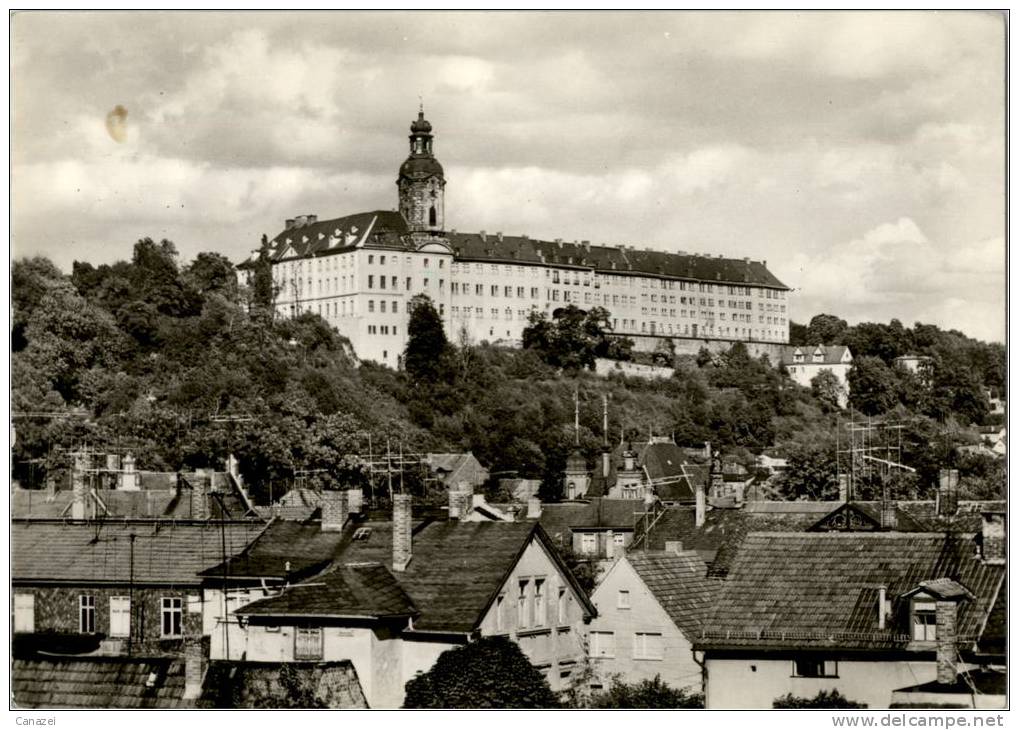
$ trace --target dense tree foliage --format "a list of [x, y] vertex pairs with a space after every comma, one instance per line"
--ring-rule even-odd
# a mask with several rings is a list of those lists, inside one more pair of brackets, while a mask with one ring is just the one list
[[556, 708], [560, 704], [545, 680], [524, 655], [517, 644], [502, 636], [481, 638], [464, 646], [449, 650], [440, 655], [431, 669], [407, 682], [404, 708], [459, 709], [501, 708], [505, 709], [540, 708]]
[[[77, 262], [68, 277], [43, 258], [17, 260], [12, 267], [12, 403], [16, 416], [15, 464], [19, 478], [37, 485], [51, 469], [67, 465], [67, 451], [83, 444], [134, 451], [140, 469], [220, 468], [227, 453], [236, 454], [256, 502], [290, 488], [298, 472], [314, 471], [320, 481], [364, 482], [358, 454], [366, 454], [370, 437], [377, 454], [386, 441], [409, 452], [470, 450], [494, 473], [542, 480], [542, 497], [560, 498], [565, 461], [576, 442], [590, 465], [597, 463], [603, 444], [671, 434], [679, 444], [711, 443], [746, 462], [766, 447], [790, 456], [793, 467], [783, 495], [792, 498], [833, 493], [832, 464], [817, 453], [822, 443], [834, 450], [835, 419], [881, 413], [910, 424], [903, 436], [902, 461], [918, 469], [915, 482], [902, 487], [926, 495], [941, 468], [958, 468], [966, 494], [995, 495], [1003, 488], [1002, 469], [991, 456], [959, 453], [958, 446], [980, 444], [981, 436], [971, 426], [987, 411], [983, 387], [1002, 393], [1005, 350], [922, 324], [898, 333], [910, 344], [885, 351], [901, 326], [847, 327], [842, 337], [877, 349], [858, 353], [852, 413], [835, 413], [825, 388], [800, 388], [765, 358], [753, 358], [741, 342], [722, 352], [674, 356], [674, 377], [652, 381], [615, 374], [605, 379], [586, 371], [596, 355], [625, 355], [625, 345], [609, 335], [605, 310], [565, 309], [555, 321], [535, 316], [527, 333], [528, 349], [512, 350], [473, 344], [461, 334], [452, 345], [425, 307], [415, 309], [411, 354], [405, 373], [351, 358], [349, 344], [323, 319], [309, 312], [292, 319], [273, 318], [271, 277], [254, 276], [251, 291], [238, 287], [232, 266], [222, 257], [206, 253], [181, 266], [172, 243], [144, 239], [136, 244], [131, 260], [97, 266]], [[904, 350], [929, 355], [932, 369], [915, 376], [883, 359]], [[413, 492], [429, 497], [424, 481], [407, 474]], [[574, 394], [579, 394], [579, 434], [573, 428]], [[602, 399], [609, 401], [608, 433], [602, 426]]]
[[404, 355], [404, 367], [412, 379], [420, 383], [436, 383], [443, 376], [450, 347], [441, 319], [430, 298], [425, 295], [417, 295], [410, 300], [410, 315], [408, 325], [408, 340]]

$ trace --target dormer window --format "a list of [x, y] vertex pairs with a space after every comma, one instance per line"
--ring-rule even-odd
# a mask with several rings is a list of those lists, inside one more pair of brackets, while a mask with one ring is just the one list
[[932, 642], [936, 640], [936, 603], [932, 600], [917, 598], [912, 601], [912, 638], [916, 641]]

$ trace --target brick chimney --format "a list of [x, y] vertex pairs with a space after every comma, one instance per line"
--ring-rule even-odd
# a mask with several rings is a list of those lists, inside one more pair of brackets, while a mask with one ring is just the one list
[[393, 494], [393, 571], [403, 572], [412, 558], [411, 494]]
[[539, 519], [542, 513], [542, 506], [540, 498], [536, 496], [528, 498], [527, 511], [527, 519]]
[[322, 532], [338, 532], [342, 531], [349, 515], [348, 492], [340, 490], [324, 490], [322, 494], [321, 511], [322, 509], [321, 528]]
[[698, 529], [704, 525], [706, 518], [706, 498], [704, 486], [702, 482], [698, 481], [695, 486], [695, 525]]
[[887, 612], [887, 587], [884, 585], [880, 585], [878, 591], [878, 603], [877, 607], [878, 613], [878, 629], [883, 630], [886, 628]]
[[[198, 520], [207, 520], [209, 517], [205, 480], [201, 475], [195, 474], [189, 481], [192, 487], [190, 491], [191, 501], [191, 518]], [[182, 478], [178, 473], [178, 482]]]
[[982, 543], [982, 557], [987, 564], [996, 565], [1004, 565], [1006, 561], [1006, 512], [985, 512], [981, 514], [983, 518], [981, 539]]
[[286, 218], [285, 221], [285, 230], [289, 230], [295, 227], [295, 218]]
[[183, 700], [195, 700], [201, 696], [206, 664], [200, 635], [188, 637], [185, 641], [184, 649], [185, 671], [185, 678]]
[[943, 469], [939, 471], [939, 484], [936, 497], [936, 512], [939, 517], [949, 517], [955, 515], [958, 509], [958, 470], [952, 469]]
[[838, 476], [839, 490], [839, 500], [841, 503], [845, 503], [849, 501], [849, 475], [841, 474]]
[[71, 517], [76, 520], [84, 520], [86, 516], [86, 496], [85, 473], [87, 458], [86, 454], [76, 451], [72, 456], [71, 478], [72, 492]]
[[359, 486], [358, 488], [346, 489], [348, 510], [350, 514], [360, 514], [363, 510], [363, 491]]
[[448, 495], [448, 499], [449, 519], [454, 520], [464, 519], [470, 512], [473, 504], [473, 491], [470, 486], [461, 484], [450, 488]]
[[958, 669], [956, 661], [958, 656], [957, 645], [957, 611], [958, 603], [954, 600], [938, 600], [936, 604], [936, 643], [937, 679], [939, 684], [951, 685], [957, 681]]
[[890, 497], [890, 488], [886, 481], [883, 487], [883, 491], [880, 509], [880, 523], [881, 529], [889, 530], [893, 530], [897, 529], [897, 506], [895, 501]]

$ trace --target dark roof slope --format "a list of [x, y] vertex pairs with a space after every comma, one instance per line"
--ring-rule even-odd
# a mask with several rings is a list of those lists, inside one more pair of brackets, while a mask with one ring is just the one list
[[664, 552], [634, 552], [626, 556], [628, 561], [676, 625], [690, 638], [698, 636], [707, 625], [707, 621], [720, 589], [720, 582], [706, 578], [706, 565], [695, 552], [678, 553]]
[[176, 658], [77, 657], [44, 659], [15, 659], [12, 668], [12, 705], [17, 708], [146, 709], [169, 709], [194, 706], [194, 702], [183, 700], [184, 682], [184, 661]]
[[[344, 536], [342, 532], [324, 532], [319, 523], [305, 523], [275, 519], [250, 543], [240, 553], [227, 558], [226, 574], [231, 577], [280, 578], [299, 578], [326, 567], [336, 555]], [[200, 572], [202, 576], [220, 577], [225, 573], [222, 561]]]
[[[711, 617], [712, 628], [706, 635], [703, 645], [721, 647], [792, 648], [804, 646], [835, 646], [855, 649], [905, 646], [909, 640], [904, 602], [896, 599], [928, 580], [950, 576], [974, 595], [974, 600], [961, 602], [958, 618], [958, 635], [964, 646], [976, 643], [1005, 574], [1002, 566], [987, 565], [976, 557], [972, 537], [926, 533], [865, 532], [861, 533], [755, 533], [747, 536], [730, 570], [716, 608]], [[885, 630], [878, 630], [876, 611], [878, 587], [884, 585], [893, 601], [893, 619]]]
[[751, 284], [783, 289], [788, 288], [771, 273], [763, 262], [650, 250], [644, 250], [579, 243], [544, 241], [521, 236], [483, 235], [479, 233], [450, 233], [448, 237], [458, 260], [497, 261], [509, 263], [527, 263], [591, 269], [607, 273], [636, 273], [732, 284]]
[[135, 534], [133, 562], [133, 579], [135, 583], [199, 585], [198, 572], [222, 560], [222, 542], [225, 538], [227, 554], [240, 552], [266, 525], [259, 522], [208, 523], [157, 521], [114, 521], [98, 524], [14, 520], [11, 527], [12, 553], [12, 581], [26, 583], [57, 581], [77, 584], [100, 582], [126, 585], [132, 576], [130, 534]]
[[[379, 210], [369, 212], [363, 212], [295, 227], [281, 232], [271, 240], [270, 245], [274, 247], [273, 260], [279, 260], [352, 250], [366, 235], [371, 246], [403, 246], [402, 236], [410, 232], [406, 222], [399, 212]], [[287, 254], [288, 242], [292, 253]]]
[[295, 585], [279, 595], [251, 603], [238, 610], [241, 615], [306, 616], [335, 616], [342, 617], [359, 616], [384, 617], [417, 615], [417, 611], [408, 595], [385, 566], [378, 563], [338, 565], [333, 569], [315, 577], [312, 583]]
[[[204, 683], [204, 691], [198, 706], [205, 708], [286, 708], [294, 701], [279, 678], [283, 663], [259, 662], [234, 662], [212, 661], [209, 666]], [[308, 688], [316, 700], [331, 709], [351, 709], [368, 708], [355, 668], [349, 660], [340, 662], [290, 663], [286, 665], [296, 676], [301, 687]]]
[[596, 498], [588, 502], [571, 502], [543, 504], [539, 522], [554, 541], [558, 541], [558, 536], [564, 536], [573, 530], [611, 529], [620, 530], [633, 530], [636, 519], [635, 515], [646, 510], [643, 500], [631, 500]]
[[[366, 521], [356, 525], [348, 524], [334, 564], [338, 575], [321, 574], [310, 579], [308, 583], [321, 583], [324, 591], [334, 591], [345, 606], [353, 606], [357, 600], [364, 600], [371, 610], [361, 615], [375, 615], [371, 611], [397, 612], [417, 608], [414, 630], [460, 633], [473, 631], [532, 537], [546, 543], [549, 555], [572, 578], [539, 526], [532, 522], [471, 522], [426, 520], [417, 524], [413, 529], [412, 560], [403, 572], [392, 573], [395, 584], [382, 574], [392, 562], [392, 522]], [[356, 575], [340, 572], [345, 567], [365, 567], [366, 563], [374, 567]], [[355, 529], [371, 530], [365, 539], [352, 539]], [[579, 586], [573, 585], [581, 601], [587, 600]], [[325, 597], [309, 599], [327, 605], [329, 598]]]

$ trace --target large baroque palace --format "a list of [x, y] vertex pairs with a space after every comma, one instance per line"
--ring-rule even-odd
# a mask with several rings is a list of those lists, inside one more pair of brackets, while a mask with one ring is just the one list
[[613, 332], [633, 339], [639, 350], [651, 350], [668, 338], [682, 351], [740, 340], [767, 351], [788, 340], [787, 287], [768, 270], [765, 261], [592, 244], [588, 242], [547, 241], [500, 233], [463, 233], [446, 227], [444, 200], [446, 181], [442, 166], [434, 156], [432, 127], [421, 111], [410, 127], [410, 155], [400, 168], [397, 180], [399, 211], [376, 210], [323, 221], [306, 214], [286, 221], [284, 229], [269, 242], [278, 315], [316, 312], [350, 340], [358, 357], [397, 367], [405, 346], [411, 297], [423, 293], [432, 299], [450, 337], [517, 345], [532, 310], [555, 316], [558, 309], [573, 304], [581, 308], [602, 307], [609, 311]]

